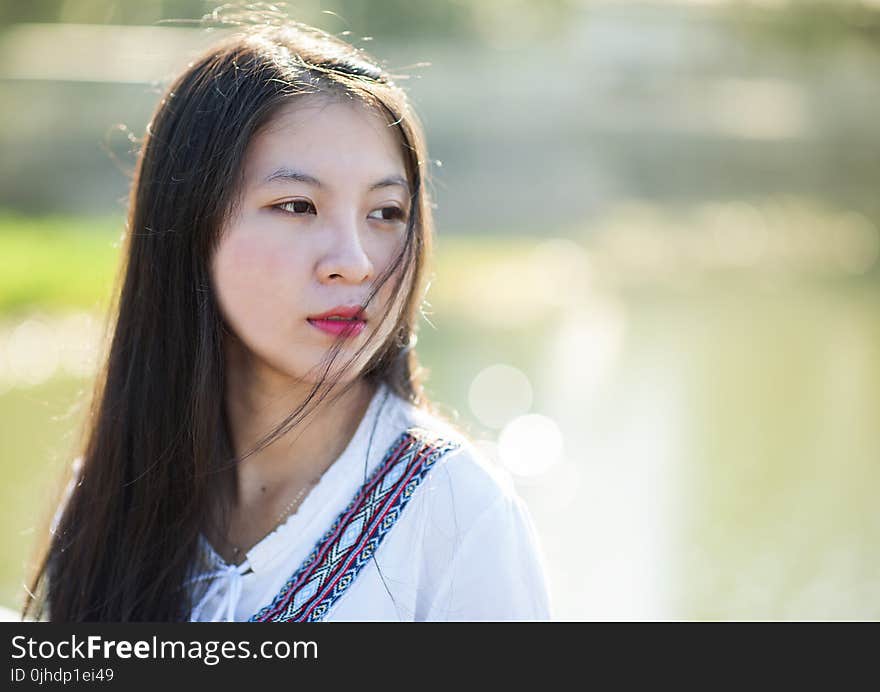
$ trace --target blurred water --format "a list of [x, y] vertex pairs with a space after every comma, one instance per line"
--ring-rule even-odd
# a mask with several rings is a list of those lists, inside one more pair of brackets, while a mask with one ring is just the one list
[[[534, 511], [551, 562], [560, 615], [569, 619], [720, 618], [876, 618], [880, 525], [871, 491], [880, 475], [876, 462], [880, 439], [873, 422], [880, 411], [880, 315], [877, 289], [795, 286], [768, 290], [739, 285], [714, 287], [698, 296], [673, 294], [623, 298], [617, 305], [626, 336], [617, 336], [618, 325], [598, 320], [583, 328], [581, 341], [571, 341], [571, 331], [549, 326], [533, 359], [506, 354], [498, 331], [480, 339], [494, 347], [468, 359], [467, 339], [437, 346], [433, 359], [448, 349], [456, 358], [433, 363], [438, 381], [447, 382], [448, 401], [461, 401], [465, 383], [489, 359], [512, 361], [534, 377], [538, 410], [557, 422], [564, 433], [565, 461], [538, 477], [518, 478], [518, 485]], [[600, 359], [590, 353], [603, 339], [612, 341]], [[526, 335], [508, 333], [509, 344]]]

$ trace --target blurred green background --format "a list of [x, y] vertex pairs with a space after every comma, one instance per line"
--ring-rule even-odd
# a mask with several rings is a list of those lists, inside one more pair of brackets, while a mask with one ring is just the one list
[[[351, 1], [291, 3], [287, 14], [342, 36], [379, 57], [410, 93], [427, 129], [437, 202], [438, 262], [418, 346], [431, 375], [429, 391], [479, 442], [488, 459], [509, 471], [532, 512], [547, 558], [557, 617], [564, 619], [874, 619], [880, 617], [880, 516], [873, 495], [880, 481], [880, 268], [880, 127], [880, 4], [877, 0], [625, 2], [492, 0]], [[84, 415], [119, 257], [127, 188], [137, 146], [163, 83], [218, 31], [204, 32], [197, 21], [218, 4], [198, 1], [47, 0], [0, 5], [0, 434], [0, 605], [17, 608], [35, 543], [45, 530]]]

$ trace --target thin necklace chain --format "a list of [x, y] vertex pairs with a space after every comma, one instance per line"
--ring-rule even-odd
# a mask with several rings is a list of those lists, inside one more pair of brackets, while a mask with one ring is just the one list
[[[278, 528], [281, 523], [287, 518], [302, 498], [306, 491], [315, 486], [323, 475], [305, 486], [278, 517], [274, 526], [259, 539], [254, 545], [258, 544], [269, 535]], [[232, 548], [233, 562], [237, 560], [244, 551], [241, 547], [233, 544], [227, 540], [226, 543]], [[372, 443], [372, 433], [370, 439], [370, 446]], [[385, 399], [389, 396], [386, 392]]]
[[[307, 491], [316, 484], [317, 481], [313, 481], [302, 488], [293, 500], [288, 504], [275, 521], [274, 526], [259, 539], [255, 544], [257, 544], [278, 528], [279, 525], [288, 517]], [[234, 558], [235, 559], [243, 552], [242, 547], [229, 543], [231, 547]]]

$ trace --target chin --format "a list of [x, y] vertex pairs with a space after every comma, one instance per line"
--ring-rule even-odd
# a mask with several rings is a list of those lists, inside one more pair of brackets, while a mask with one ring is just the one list
[[[342, 373], [342, 368], [345, 363], [346, 354], [341, 352], [336, 361], [323, 378], [328, 381], [333, 380], [337, 380], [340, 385], [348, 385], [359, 379], [362, 375], [363, 367], [363, 363], [355, 363], [350, 366], [348, 370]], [[320, 375], [326, 365], [318, 364], [301, 380], [310, 384], [316, 384], [322, 379]]]

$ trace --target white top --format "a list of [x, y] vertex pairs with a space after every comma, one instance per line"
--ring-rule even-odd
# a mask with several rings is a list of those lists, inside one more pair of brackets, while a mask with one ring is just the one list
[[246, 621], [271, 603], [291, 576], [297, 571], [402, 433], [414, 424], [458, 445], [438, 458], [428, 470], [384, 538], [348, 586], [326, 611], [325, 621], [550, 620], [551, 602], [543, 553], [528, 509], [516, 492], [509, 476], [486, 460], [464, 436], [449, 425], [394, 394], [386, 385], [380, 384], [348, 446], [305, 497], [297, 511], [247, 552], [245, 560], [238, 566], [227, 564], [203, 537], [191, 584], [194, 604], [191, 621]]

